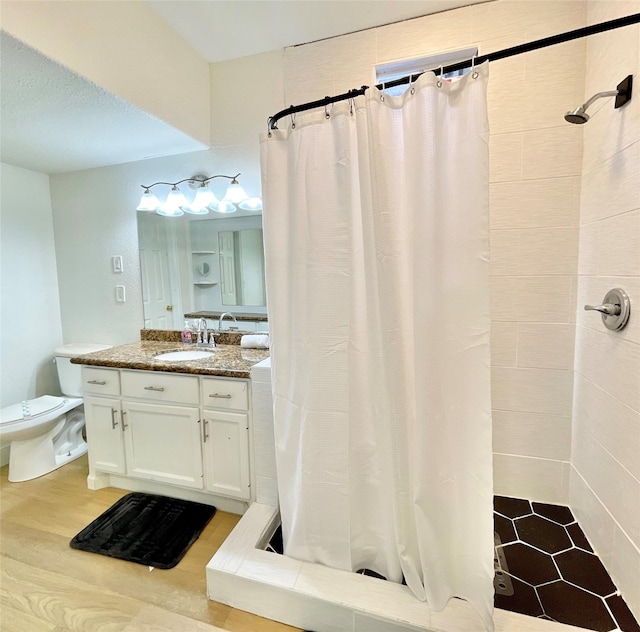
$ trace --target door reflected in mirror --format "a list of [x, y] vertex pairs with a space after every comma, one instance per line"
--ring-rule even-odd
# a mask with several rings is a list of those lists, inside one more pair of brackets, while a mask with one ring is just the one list
[[264, 258], [262, 229], [255, 228], [236, 231], [222, 231], [218, 233], [218, 239], [222, 304], [230, 306], [266, 306], [264, 271]]
[[184, 314], [203, 311], [219, 312], [230, 311], [228, 307], [235, 307], [234, 312], [240, 314], [248, 312], [266, 314], [266, 299], [264, 275], [264, 255], [261, 216], [206, 219], [190, 216], [168, 218], [146, 212], [137, 212], [143, 301], [144, 328], [181, 329], [184, 322]]

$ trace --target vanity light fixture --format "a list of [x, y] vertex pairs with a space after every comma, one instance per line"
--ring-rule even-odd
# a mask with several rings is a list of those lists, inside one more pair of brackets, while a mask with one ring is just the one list
[[251, 197], [239, 203], [239, 208], [243, 210], [256, 211], [263, 211], [262, 200], [260, 197]]
[[167, 196], [165, 203], [160, 205], [156, 212], [161, 215], [168, 216], [180, 216], [184, 214], [184, 209], [188, 204], [187, 200], [183, 193], [174, 185]]
[[[219, 174], [211, 176], [197, 175], [174, 183], [164, 182], [157, 182], [150, 185], [141, 185], [144, 191], [139, 204], [136, 210], [152, 212], [165, 216], [174, 217], [180, 216], [185, 213], [201, 215], [213, 211], [226, 214], [236, 212], [238, 208], [245, 210], [257, 211], [262, 210], [262, 202], [260, 197], [250, 198], [239, 183], [237, 179], [240, 174], [233, 176]], [[231, 181], [222, 200], [218, 200], [213, 191], [209, 188], [208, 183], [215, 178], [227, 178]], [[186, 182], [197, 191], [191, 204], [177, 186]], [[171, 187], [166, 199], [163, 203], [151, 190], [155, 186], [163, 185]]]
[[226, 202], [230, 202], [234, 204], [238, 204], [245, 200], [249, 197], [244, 190], [235, 177], [234, 177], [228, 188], [222, 201]]

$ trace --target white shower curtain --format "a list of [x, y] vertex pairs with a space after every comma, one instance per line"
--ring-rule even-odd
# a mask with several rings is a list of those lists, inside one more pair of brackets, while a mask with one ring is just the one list
[[423, 74], [401, 98], [382, 94], [375, 88], [353, 101], [297, 115], [294, 127], [281, 120], [283, 128], [261, 139], [268, 310], [270, 323], [278, 486], [286, 555], [346, 570], [370, 569], [396, 582], [402, 581], [434, 610], [441, 610], [453, 595], [471, 601], [490, 630], [493, 605], [492, 465], [490, 399], [488, 226], [488, 125], [486, 103], [487, 64], [453, 82], [439, 82], [432, 72]]

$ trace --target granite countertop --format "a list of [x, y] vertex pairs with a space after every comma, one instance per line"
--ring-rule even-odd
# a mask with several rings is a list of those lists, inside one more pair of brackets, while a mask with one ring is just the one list
[[[255, 321], [268, 322], [268, 315], [261, 313], [238, 313], [234, 312], [235, 321]], [[214, 311], [198, 311], [196, 312], [189, 312], [184, 314], [184, 318], [206, 318], [215, 320], [219, 318], [222, 312]], [[224, 321], [227, 325], [232, 321]]]
[[[71, 359], [72, 363], [93, 366], [206, 375], [240, 378], [249, 378], [251, 366], [269, 357], [269, 350], [242, 348], [238, 345], [218, 345], [214, 349], [202, 348], [177, 342], [142, 341], [127, 344], [88, 354]], [[205, 350], [214, 352], [213, 357], [188, 361], [168, 361], [156, 360], [154, 356], [163, 353], [178, 350]]]

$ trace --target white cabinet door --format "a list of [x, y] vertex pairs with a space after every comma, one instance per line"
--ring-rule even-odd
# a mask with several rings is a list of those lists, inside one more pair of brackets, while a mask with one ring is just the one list
[[123, 401], [123, 418], [125, 426], [125, 441], [127, 464], [127, 474], [134, 477], [199, 489], [203, 489], [203, 474], [201, 440], [201, 426], [198, 408], [151, 404]]
[[227, 496], [243, 499], [249, 499], [250, 495], [249, 451], [248, 430], [248, 415], [244, 413], [234, 413], [209, 410], [205, 410], [203, 435], [204, 447], [205, 475], [205, 486], [207, 490]]
[[98, 397], [84, 397], [84, 403], [87, 439], [89, 450], [89, 462], [91, 470], [121, 474], [125, 474], [125, 457], [120, 400]]

